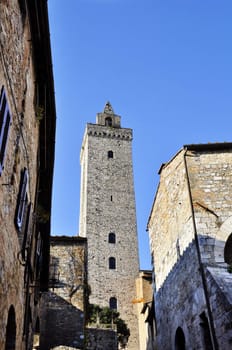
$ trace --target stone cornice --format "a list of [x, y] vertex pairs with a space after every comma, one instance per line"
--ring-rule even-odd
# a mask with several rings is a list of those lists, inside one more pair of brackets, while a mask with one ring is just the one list
[[117, 139], [131, 141], [133, 138], [133, 134], [132, 129], [126, 128], [115, 128], [111, 127], [101, 126], [94, 124], [87, 124], [87, 128], [86, 131], [88, 136], [92, 136], [99, 137]]

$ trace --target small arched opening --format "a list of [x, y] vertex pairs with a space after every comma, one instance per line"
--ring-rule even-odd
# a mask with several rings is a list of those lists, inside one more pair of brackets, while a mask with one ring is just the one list
[[110, 231], [108, 238], [108, 243], [110, 243], [115, 244], [116, 242], [116, 237], [115, 233], [111, 232]]
[[111, 150], [109, 151], [108, 152], [108, 158], [113, 158], [113, 151]]
[[109, 269], [116, 269], [116, 259], [114, 257], [110, 257], [109, 260]]
[[110, 309], [115, 310], [117, 310], [117, 298], [113, 297], [111, 297], [109, 301], [109, 305]]
[[11, 306], [8, 313], [8, 317], [6, 329], [6, 337], [5, 350], [15, 350], [16, 348], [16, 326], [15, 311], [13, 305], [11, 305]]
[[186, 349], [185, 344], [185, 338], [184, 333], [181, 327], [178, 327], [176, 331], [175, 340], [175, 350], [184, 350]]

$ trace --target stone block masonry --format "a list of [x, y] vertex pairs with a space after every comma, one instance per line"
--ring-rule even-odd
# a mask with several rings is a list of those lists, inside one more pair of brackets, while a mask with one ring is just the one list
[[43, 302], [41, 310], [41, 328], [40, 345], [43, 350], [48, 350], [56, 346], [72, 347], [76, 349], [84, 347], [85, 331], [85, 317], [88, 287], [87, 289], [87, 262], [86, 257], [87, 251], [86, 238], [66, 236], [57, 236], [51, 238], [50, 259], [50, 292], [43, 295]]

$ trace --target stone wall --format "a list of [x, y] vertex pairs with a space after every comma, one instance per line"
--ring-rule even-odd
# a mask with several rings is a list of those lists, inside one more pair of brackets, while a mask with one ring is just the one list
[[115, 350], [118, 348], [117, 345], [117, 335], [115, 331], [108, 329], [88, 328], [86, 330], [86, 350]]
[[84, 344], [85, 311], [88, 294], [87, 281], [87, 262], [86, 257], [87, 251], [86, 238], [65, 236], [51, 237], [50, 258], [50, 293], [43, 293], [43, 301], [40, 318], [41, 319], [40, 346], [42, 350], [48, 350], [56, 346], [68, 346], [76, 349], [83, 348]]
[[57, 346], [61, 346], [71, 347], [75, 349], [83, 348], [84, 340], [84, 316], [83, 311], [74, 306], [53, 292], [43, 293], [40, 317], [41, 321], [40, 338], [40, 348], [44, 350], [49, 350]]

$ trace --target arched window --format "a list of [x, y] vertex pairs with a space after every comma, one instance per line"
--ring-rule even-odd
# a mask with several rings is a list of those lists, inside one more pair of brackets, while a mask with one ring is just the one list
[[8, 313], [8, 317], [6, 331], [6, 337], [5, 350], [15, 350], [16, 336], [16, 327], [15, 312], [14, 308], [11, 304], [11, 306]]
[[113, 151], [111, 150], [109, 151], [108, 152], [108, 158], [113, 158]]
[[227, 240], [225, 244], [224, 253], [224, 259], [227, 264], [232, 265], [232, 235], [231, 233]]
[[117, 299], [115, 297], [111, 297], [109, 301], [109, 308], [113, 310], [117, 310]]
[[110, 257], [109, 260], [109, 269], [116, 269], [116, 259], [114, 257]]
[[185, 338], [183, 330], [182, 330], [179, 326], [176, 331], [175, 340], [175, 350], [184, 350], [186, 349], [185, 344]]
[[107, 117], [106, 119], [105, 117], [105, 125], [108, 126], [112, 126], [112, 118], [111, 117]]
[[115, 233], [111, 232], [112, 233], [109, 233], [108, 239], [108, 243], [110, 243], [115, 244], [116, 242], [116, 237]]

